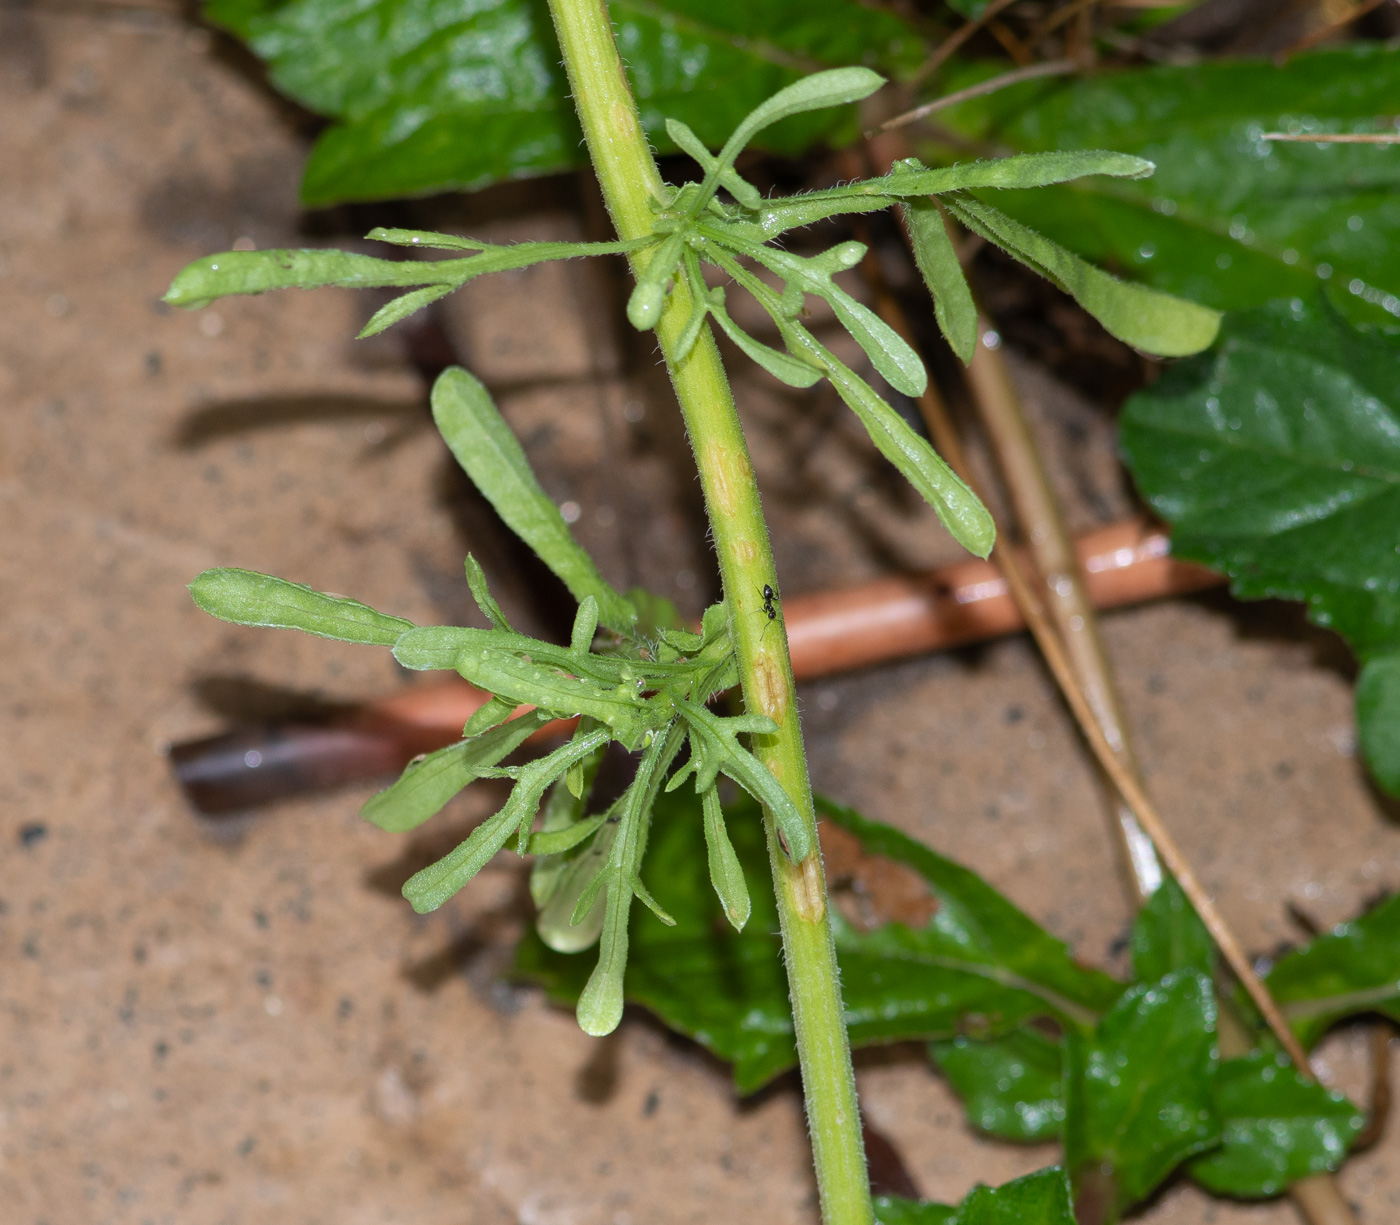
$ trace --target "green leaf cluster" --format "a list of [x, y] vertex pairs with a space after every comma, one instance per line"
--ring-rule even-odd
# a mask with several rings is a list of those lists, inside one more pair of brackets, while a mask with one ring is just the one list
[[1142, 493], [1173, 528], [1173, 552], [1230, 574], [1234, 594], [1244, 599], [1283, 598], [1304, 601], [1310, 618], [1343, 634], [1364, 664], [1356, 693], [1360, 743], [1376, 780], [1391, 794], [1400, 794], [1400, 450], [1400, 340], [1356, 330], [1324, 301], [1297, 299], [1229, 317], [1219, 346], [1205, 357], [1179, 366], [1128, 402], [1121, 421], [1121, 448]]
[[[1216, 1046], [1215, 949], [1179, 887], [1169, 879], [1142, 910], [1131, 935], [1135, 982], [1124, 984], [1076, 963], [1067, 949], [978, 877], [889, 827], [818, 797], [820, 818], [856, 837], [863, 852], [913, 869], [927, 886], [932, 915], [919, 927], [890, 922], [868, 929], [834, 911], [850, 1040], [857, 1045], [922, 1037], [979, 1131], [1021, 1143], [1062, 1138], [1078, 1196], [1096, 1198], [1111, 1220], [1147, 1197], [1178, 1167], [1217, 1193], [1250, 1199], [1275, 1195], [1293, 1180], [1339, 1166], [1364, 1120], [1346, 1098], [1304, 1080], [1271, 1049], [1221, 1061]], [[708, 882], [692, 796], [676, 795], [657, 808], [650, 853], [657, 870], [657, 899], [677, 921], [671, 928], [644, 912], [634, 922], [625, 996], [733, 1064], [737, 1088], [750, 1092], [796, 1062], [772, 898], [759, 888], [766, 871], [762, 834], [750, 800], [724, 807], [739, 865], [754, 890], [754, 916], [742, 932], [729, 929]], [[1268, 981], [1303, 1037], [1312, 1042], [1328, 1024], [1359, 1011], [1400, 1012], [1400, 902], [1391, 902], [1279, 962]], [[531, 935], [517, 949], [517, 969], [561, 1002], [573, 1002], [583, 989], [587, 969]], [[887, 1199], [876, 1208], [881, 1222], [945, 1221], [966, 1210]]]
[[[1091, 178], [997, 200], [1006, 213], [1078, 253], [1164, 290], [1225, 310], [1253, 309], [1273, 299], [1312, 296], [1320, 287], [1354, 319], [1394, 329], [1400, 321], [1400, 153], [1388, 146], [1265, 141], [1265, 132], [1350, 133], [1389, 130], [1400, 66], [1400, 49], [1392, 43], [1362, 42], [1290, 57], [1286, 63], [1241, 58], [1100, 72], [1076, 80], [1029, 82], [939, 113], [938, 123], [997, 149], [1028, 152], [1093, 147], [1120, 149], [1150, 160], [1159, 168], [1151, 183]], [[955, 86], [1002, 70], [987, 63], [968, 68]], [[953, 156], [958, 150], [942, 147], [928, 156]]]
[[[954, 350], [967, 362], [977, 342], [975, 309], [940, 209], [1069, 291], [1114, 334], [1150, 352], [1171, 356], [1197, 352], [1214, 339], [1219, 317], [1207, 308], [1117, 280], [975, 198], [972, 189], [1035, 187], [1091, 175], [1136, 178], [1152, 173], [1152, 164], [1134, 156], [1102, 152], [1034, 154], [931, 170], [910, 159], [885, 176], [795, 197], [765, 200], [735, 169], [735, 158], [755, 137], [777, 124], [863, 99], [885, 80], [869, 68], [851, 67], [817, 72], [783, 88], [744, 117], [715, 156], [684, 121], [667, 119], [667, 131], [704, 171], [703, 181], [665, 189], [649, 236], [616, 243], [529, 242], [502, 247], [448, 235], [378, 228], [369, 237], [408, 247], [468, 250], [466, 257], [430, 261], [388, 260], [338, 251], [229, 252], [198, 260], [178, 274], [164, 300], [173, 305], [196, 309], [226, 294], [247, 294], [288, 287], [398, 287], [410, 289], [374, 314], [361, 335], [374, 335], [481, 275], [550, 260], [602, 254], [631, 254], [640, 270], [626, 313], [637, 329], [654, 329], [672, 292], [688, 305], [687, 322], [667, 358], [684, 362], [710, 318], [753, 361], [784, 383], [805, 389], [826, 377], [865, 427], [877, 449], [907, 477], [961, 544], [982, 557], [990, 552], [996, 532], [989, 512], [925, 439], [867, 382], [817, 339], [801, 320], [808, 295], [826, 302], [887, 384], [909, 397], [923, 393], [928, 377], [920, 358], [899, 334], [834, 280], [866, 255], [863, 244], [846, 241], [816, 256], [801, 257], [773, 244], [790, 231], [832, 216], [901, 208], [908, 218], [919, 265], [934, 299], [937, 318]], [[477, 482], [516, 480], [524, 459], [503, 425], [495, 434], [448, 439]], [[784, 347], [777, 350], [740, 329], [726, 307], [726, 289], [706, 283], [703, 264], [711, 265], [750, 293], [772, 320]], [[562, 576], [575, 594], [596, 584], [586, 557]], [[555, 513], [533, 526], [536, 536], [558, 538], [563, 524]], [[603, 594], [598, 609], [606, 626], [621, 613]], [[782, 283], [776, 289], [755, 267]], [[720, 201], [722, 187], [734, 203]]]
[[[492, 696], [465, 726], [462, 741], [412, 762], [397, 782], [365, 803], [364, 817], [387, 831], [414, 830], [478, 778], [505, 778], [514, 782], [506, 803], [448, 855], [409, 878], [403, 894], [419, 913], [436, 909], [459, 890], [514, 837], [518, 852], [537, 856], [530, 889], [540, 912], [539, 931], [551, 947], [573, 952], [599, 943], [599, 961], [578, 994], [578, 1021], [592, 1035], [610, 1032], [621, 1017], [633, 898], [640, 899], [661, 925], [677, 922], [653, 896], [640, 877], [650, 829], [661, 795], [693, 781], [696, 834], [705, 840], [708, 882], [731, 924], [742, 930], [753, 910], [745, 877], [718, 804], [717, 781], [722, 774], [746, 789], [770, 814], [789, 854], [799, 862], [812, 850], [809, 831], [785, 790], [738, 738], [774, 731], [772, 720], [758, 716], [721, 717], [707, 709], [708, 699], [738, 682], [727, 611], [722, 603], [706, 611], [699, 634], [674, 625], [642, 626], [636, 605], [604, 581], [540, 486], [485, 388], [466, 371], [450, 368], [433, 388], [433, 415], [453, 452], [504, 520], [564, 582], [580, 604], [567, 647], [516, 634], [491, 595], [478, 563], [467, 557], [467, 581], [490, 628], [420, 627], [348, 599], [243, 569], [210, 570], [190, 584], [195, 602], [208, 613], [236, 624], [290, 628], [345, 641], [391, 647], [400, 665], [415, 669], [452, 669]], [[598, 813], [587, 812], [592, 783], [604, 750], [614, 741], [640, 757], [636, 776], [623, 795]], [[553, 719], [576, 719], [573, 736], [544, 755], [520, 765], [501, 764]], [[688, 761], [671, 771], [688, 745]]]

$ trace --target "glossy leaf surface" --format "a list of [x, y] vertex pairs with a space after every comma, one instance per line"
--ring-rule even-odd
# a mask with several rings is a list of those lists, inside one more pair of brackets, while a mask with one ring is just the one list
[[[1194, 363], [1185, 363], [1130, 401], [1121, 420], [1121, 445], [1141, 492], [1173, 527], [1173, 552], [1230, 574], [1235, 595], [1249, 599], [1280, 597], [1305, 601], [1312, 620], [1340, 631], [1364, 660], [1400, 646], [1400, 365], [1400, 342], [1359, 333], [1324, 304], [1295, 301], [1230, 318], [1218, 349]], [[1374, 676], [1361, 694], [1361, 717], [1388, 717], [1389, 692]], [[1363, 727], [1362, 744], [1379, 748], [1378, 777], [1393, 786], [1397, 775], [1388, 742]]]
[[1215, 1193], [1250, 1198], [1276, 1195], [1296, 1180], [1340, 1166], [1365, 1117], [1340, 1093], [1303, 1079], [1284, 1057], [1257, 1050], [1246, 1057], [1224, 1061], [1218, 1069], [1215, 1087], [1216, 1104], [1223, 1122], [1222, 1146], [1190, 1162], [1191, 1176]]
[[1215, 1068], [1215, 1005], [1209, 979], [1189, 969], [1129, 989], [1088, 1038], [1072, 1031], [1067, 1035], [1066, 1155], [1081, 1193], [1106, 1202], [1109, 1220], [1151, 1193], [1179, 1162], [1220, 1142], [1221, 1124], [1211, 1090]]
[[[545, 8], [526, 0], [274, 0], [208, 0], [209, 18], [239, 35], [268, 63], [274, 84], [302, 104], [336, 122], [317, 142], [302, 187], [306, 203], [385, 198], [483, 186], [497, 180], [562, 171], [582, 161], [579, 131], [568, 98], [558, 49]], [[612, 0], [615, 29], [649, 136], [663, 151], [671, 147], [662, 117], [683, 120], [709, 147], [718, 149], [748, 111], [816, 66], [871, 63], [888, 71], [912, 68], [922, 58], [922, 43], [897, 17], [850, 0], [658, 0]], [[849, 108], [800, 114], [760, 133], [759, 145], [794, 154], [825, 136], [854, 136]]]
[[[839, 924], [838, 947], [850, 1038], [855, 1045], [911, 1038], [949, 1037], [968, 1024], [1001, 1033], [1033, 1015], [1065, 1017], [1068, 1024], [1092, 1024], [1096, 1009], [1106, 1009], [1122, 990], [1120, 983], [1074, 964], [1067, 950], [981, 880], [885, 826], [818, 799], [818, 814], [854, 834], [868, 851], [903, 863], [924, 877], [937, 910], [927, 926], [916, 931], [894, 925], [867, 934]], [[626, 997], [647, 1007], [669, 1025], [734, 1064], [736, 1086], [749, 1093], [797, 1061], [759, 808], [747, 800], [726, 807], [727, 826], [754, 908], [743, 933], [732, 932], [711, 886], [699, 801], [688, 788], [660, 798], [652, 826], [648, 868], [658, 901], [678, 922], [670, 929], [645, 912], [633, 917]], [[553, 954], [528, 936], [518, 949], [518, 967], [564, 1002], [575, 999], [589, 968], [577, 960]]]
[[1070, 186], [994, 196], [996, 206], [1088, 259], [1107, 264], [1155, 286], [1221, 309], [1240, 310], [1277, 298], [1308, 296], [1321, 283], [1374, 321], [1395, 324], [1400, 303], [1400, 150], [1395, 147], [1268, 142], [1261, 138], [1266, 131], [1377, 131], [1377, 116], [1392, 115], [1400, 71], [1400, 48], [1375, 42], [1355, 42], [1346, 47], [1292, 56], [1283, 67], [1266, 60], [1225, 59], [1188, 66], [1161, 66], [1101, 73], [1080, 81], [1041, 81], [1018, 86], [941, 113], [940, 122], [1003, 147], [1024, 150], [1107, 148], [1138, 154], [1156, 163], [1156, 175], [1143, 183], [1087, 178]]
[[1063, 1054], [1060, 1043], [1035, 1029], [1025, 1026], [993, 1039], [962, 1038], [931, 1044], [930, 1054], [964, 1104], [969, 1121], [982, 1132], [1012, 1141], [1031, 1142], [1050, 1140], [1062, 1134], [1064, 1114]]
[[1049, 1167], [994, 1188], [979, 1183], [957, 1207], [890, 1196], [877, 1197], [873, 1203], [878, 1225], [1075, 1225], [1066, 1171], [1059, 1167]]
[[1132, 928], [1130, 943], [1135, 980], [1149, 982], [1155, 981], [1174, 971], [1186, 969], [1197, 970], [1208, 976], [1212, 975], [1216, 961], [1215, 947], [1206, 928], [1175, 880], [1167, 874], [1162, 883], [1140, 910]]
[[1344, 1016], [1373, 1011], [1400, 1021], [1400, 895], [1394, 895], [1353, 922], [1339, 926], [1279, 960], [1266, 978], [1267, 985], [1302, 1042], [1311, 1047], [1330, 1024]]

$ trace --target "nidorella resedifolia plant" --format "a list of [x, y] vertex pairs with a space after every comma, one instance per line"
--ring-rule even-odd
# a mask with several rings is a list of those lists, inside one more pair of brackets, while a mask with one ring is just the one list
[[[368, 237], [403, 246], [470, 253], [438, 261], [390, 260], [331, 250], [228, 252], [199, 260], [177, 275], [165, 301], [197, 308], [224, 296], [291, 287], [405, 287], [360, 333], [372, 336], [481, 275], [556, 259], [624, 253], [637, 278], [626, 312], [635, 328], [655, 331], [674, 383], [699, 467], [725, 598], [707, 610], [697, 631], [679, 623], [665, 600], [613, 590], [571, 534], [483, 385], [464, 369], [446, 370], [432, 390], [433, 417], [453, 454], [512, 530], [556, 573], [579, 604], [567, 647], [516, 634], [493, 599], [478, 563], [466, 558], [469, 587], [491, 628], [425, 627], [292, 582], [239, 569], [208, 570], [190, 586], [198, 605], [235, 624], [294, 628], [326, 637], [388, 647], [406, 668], [454, 670], [492, 696], [464, 727], [462, 741], [411, 764], [398, 782], [366, 803], [365, 817], [389, 831], [413, 830], [478, 777], [514, 781], [507, 803], [448, 855], [408, 880], [403, 893], [418, 912], [432, 911], [458, 891], [508, 842], [535, 858], [530, 883], [542, 938], [559, 952], [599, 947], [598, 960], [576, 1007], [580, 1026], [594, 1036], [609, 1033], [621, 1018], [632, 899], [671, 922], [642, 879], [649, 826], [658, 795], [690, 784], [700, 797], [711, 881], [731, 924], [742, 929], [752, 906], [720, 806], [717, 778], [725, 774], [762, 805], [823, 1212], [828, 1222], [869, 1221], [871, 1209], [820, 854], [773, 563], [746, 447], [708, 320], [773, 377], [800, 388], [827, 378], [885, 456], [906, 476], [963, 546], [986, 557], [995, 538], [991, 517], [973, 493], [867, 380], [833, 354], [802, 322], [807, 295], [824, 300], [885, 382], [906, 396], [922, 393], [928, 379], [920, 358], [897, 333], [835, 281], [865, 254], [855, 241], [803, 258], [777, 245], [790, 231], [836, 215], [899, 209], [945, 337], [964, 361], [976, 345], [976, 311], [944, 219], [950, 217], [1067, 290], [1118, 338], [1159, 356], [1196, 353], [1214, 340], [1219, 316], [1206, 308], [1109, 276], [968, 193], [975, 189], [1038, 187], [1092, 175], [1140, 178], [1154, 169], [1145, 159], [1105, 151], [1029, 154], [932, 170], [910, 159], [883, 176], [793, 197], [765, 198], [735, 170], [735, 158], [757, 133], [788, 116], [865, 99], [884, 82], [869, 68], [840, 68], [801, 79], [753, 110], [715, 156], [682, 123], [668, 122], [668, 133], [704, 172], [700, 181], [666, 186], [645, 143], [602, 5], [558, 0], [551, 7], [588, 147], [619, 236], [618, 242], [488, 244], [448, 234], [376, 228]], [[593, 778], [610, 741], [639, 756], [632, 784], [602, 811], [589, 812]], [[707, 282], [704, 266], [751, 294], [774, 324], [782, 349], [750, 336], [727, 311], [725, 286]], [[501, 764], [548, 720], [578, 719], [568, 742], [523, 766]], [[713, 698], [740, 685], [746, 712], [726, 717], [709, 709]]]

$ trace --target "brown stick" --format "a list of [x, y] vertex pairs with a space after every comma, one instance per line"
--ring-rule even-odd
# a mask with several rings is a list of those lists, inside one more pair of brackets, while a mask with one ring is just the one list
[[1328, 23], [1300, 39], [1283, 51], [1277, 58], [1283, 60], [1312, 48], [1336, 33], [1340, 33], [1357, 20], [1389, 1], [1387, 0], [1361, 0], [1352, 10], [1337, 20]]
[[1042, 77], [1068, 74], [1076, 70], [1078, 62], [1068, 59], [1061, 59], [1022, 67], [999, 75], [977, 84], [942, 96], [896, 116], [878, 125], [867, 136], [885, 132], [915, 122], [941, 110], [1000, 90], [1025, 81]]
[[[979, 343], [965, 375], [991, 443], [1020, 528], [1030, 550], [1050, 615], [1096, 721], [1123, 766], [1140, 778], [1120, 700], [1087, 589], [1087, 580], [1011, 380], [1001, 349]], [[1104, 777], [1115, 814], [1118, 845], [1139, 905], [1155, 892], [1163, 877], [1153, 846], [1131, 812]], [[991, 326], [979, 319], [979, 336], [987, 337]]]
[[979, 17], [966, 23], [946, 39], [930, 56], [911, 79], [910, 86], [915, 87], [925, 81], [975, 33], [1017, 0], [993, 0]]
[[1285, 142], [1316, 143], [1358, 143], [1382, 145], [1400, 143], [1400, 133], [1338, 134], [1309, 134], [1263, 133], [1260, 138], [1265, 140]]

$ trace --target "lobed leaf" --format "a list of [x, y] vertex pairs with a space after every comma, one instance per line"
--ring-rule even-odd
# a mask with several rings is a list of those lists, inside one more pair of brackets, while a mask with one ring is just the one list
[[411, 621], [381, 613], [353, 599], [321, 593], [301, 584], [242, 569], [207, 569], [188, 586], [195, 603], [204, 611], [220, 619], [247, 626], [291, 628], [323, 637], [364, 644], [393, 646], [405, 632], [415, 628]]
[[536, 812], [545, 789], [576, 760], [583, 759], [608, 741], [608, 732], [599, 730], [588, 736], [573, 740], [546, 756], [523, 767], [507, 803], [448, 855], [413, 875], [403, 886], [403, 894], [417, 913], [424, 914], [436, 909], [461, 889], [505, 844], [511, 834], [525, 828]]
[[530, 712], [471, 738], [416, 759], [407, 766], [399, 780], [367, 801], [361, 811], [362, 817], [388, 832], [407, 832], [427, 821], [459, 792], [482, 775], [482, 769], [495, 766], [548, 722], [548, 716], [537, 712]]
[[1115, 337], [1146, 352], [1160, 356], [1184, 356], [1201, 352], [1215, 340], [1220, 324], [1219, 312], [1147, 287], [1118, 280], [999, 211], [968, 197], [949, 196], [944, 201], [951, 214], [968, 228], [1037, 271], [1073, 297]]
[[1285, 1056], [1257, 1050], [1242, 1058], [1227, 1060], [1220, 1065], [1215, 1082], [1215, 1102], [1223, 1122], [1222, 1146], [1193, 1160], [1188, 1167], [1192, 1177], [1213, 1193], [1248, 1198], [1273, 1197], [1298, 1180], [1339, 1167], [1366, 1120], [1341, 1093], [1302, 1077]]
[[1372, 1012], [1400, 1021], [1400, 893], [1391, 897], [1352, 922], [1344, 924], [1278, 960], [1266, 977], [1266, 983], [1301, 1042], [1310, 1047], [1317, 1042], [1330, 1025], [1346, 1016]]
[[987, 1134], [1017, 1142], [1042, 1142], [1061, 1136], [1064, 1120], [1063, 1054], [1060, 1043], [1029, 1026], [1022, 1026], [993, 1039], [977, 1039], [964, 1036], [930, 1045], [930, 1054], [962, 1101], [970, 1123]]
[[515, 436], [506, 425], [484, 385], [465, 370], [454, 366], [440, 375], [431, 393], [434, 418], [453, 455], [514, 533], [529, 545], [580, 602], [591, 595], [598, 601], [600, 622], [609, 628], [626, 633], [637, 621], [636, 610], [601, 577], [588, 554], [577, 544], [557, 507], [541, 489]]
[[1216, 1067], [1215, 1033], [1216, 1009], [1210, 981], [1197, 970], [1185, 970], [1128, 989], [1089, 1036], [1072, 1030], [1067, 1034], [1065, 1151], [1082, 1196], [1087, 1182], [1092, 1196], [1108, 1203], [1107, 1220], [1148, 1196], [1181, 1161], [1221, 1142], [1222, 1128], [1212, 1091]]

